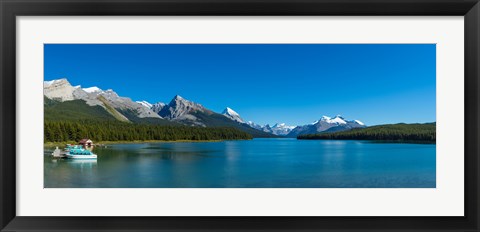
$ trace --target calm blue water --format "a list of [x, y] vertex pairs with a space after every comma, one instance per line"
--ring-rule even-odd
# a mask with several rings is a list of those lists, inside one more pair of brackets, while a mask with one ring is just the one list
[[364, 141], [301, 140], [291, 139], [255, 139], [250, 141], [242, 141], [167, 143], [120, 144], [94, 150], [98, 155], [98, 161], [83, 161], [57, 160], [47, 156], [52, 152], [46, 148], [44, 162], [44, 187], [117, 188], [277, 188], [434, 188], [436, 184], [436, 146], [431, 144], [376, 143]]

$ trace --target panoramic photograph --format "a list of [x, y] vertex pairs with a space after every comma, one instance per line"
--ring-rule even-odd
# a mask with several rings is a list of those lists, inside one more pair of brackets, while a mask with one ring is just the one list
[[436, 188], [436, 44], [44, 44], [44, 188]]

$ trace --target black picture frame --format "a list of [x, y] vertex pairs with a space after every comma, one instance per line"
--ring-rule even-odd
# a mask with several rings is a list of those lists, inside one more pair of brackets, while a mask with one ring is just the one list
[[[227, 1], [223, 0], [105, 0], [101, 1], [85, 0], [0, 0], [1, 19], [1, 34], [0, 123], [0, 159], [1, 163], [0, 178], [0, 227], [2, 231], [186, 231], [226, 231], [230, 230], [271, 231], [292, 231], [296, 230], [319, 231], [480, 231], [479, 197], [480, 166], [479, 159], [479, 67], [480, 5], [477, 0], [303, 0], [278, 0], [274, 1], [260, 0]], [[84, 15], [88, 16], [101, 15], [129, 16], [146, 15], [202, 15], [206, 16], [231, 15], [242, 16], [251, 15], [278, 16], [301, 15], [344, 15], [367, 16], [389, 15], [464, 16], [465, 60], [465, 211], [464, 217], [26, 217], [16, 216], [16, 44], [16, 16], [67, 16], [70, 15]]]

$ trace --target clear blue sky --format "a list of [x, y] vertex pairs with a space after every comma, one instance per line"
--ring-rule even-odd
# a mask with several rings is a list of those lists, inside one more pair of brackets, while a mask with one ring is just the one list
[[120, 95], [129, 97], [133, 100], [145, 100], [153, 103], [161, 101], [167, 103], [177, 94], [185, 98], [202, 104], [213, 111], [220, 112], [227, 106], [235, 110], [246, 120], [251, 120], [260, 124], [283, 122], [292, 125], [303, 125], [319, 119], [322, 115], [333, 116], [339, 114], [348, 119], [357, 119], [369, 125], [404, 122], [436, 122], [436, 44], [403, 44], [393, 45], [371, 44], [254, 44], [180, 44], [136, 45], [131, 44], [103, 45], [81, 44], [46, 44], [45, 49], [45, 80], [66, 78], [74, 85], [85, 87], [97, 86], [103, 89], [112, 89]]

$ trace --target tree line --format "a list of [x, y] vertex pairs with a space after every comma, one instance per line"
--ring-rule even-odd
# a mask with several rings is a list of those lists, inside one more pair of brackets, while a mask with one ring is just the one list
[[436, 123], [414, 124], [396, 124], [373, 126], [365, 128], [358, 128], [347, 131], [324, 133], [301, 135], [296, 138], [299, 139], [327, 139], [350, 140], [377, 140], [400, 141], [411, 141], [436, 142]]
[[178, 126], [155, 125], [147, 124], [137, 124], [109, 121], [44, 121], [44, 142], [55, 142], [78, 141], [84, 138], [89, 138], [95, 141], [130, 141], [153, 140], [175, 141], [176, 140], [227, 140], [252, 139], [252, 135], [234, 128], [226, 127], [212, 127], [206, 128], [200, 127]]

